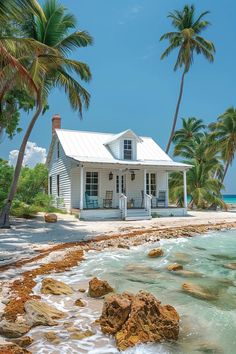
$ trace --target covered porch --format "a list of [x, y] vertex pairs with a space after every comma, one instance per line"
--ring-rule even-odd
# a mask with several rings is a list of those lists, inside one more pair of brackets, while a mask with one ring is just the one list
[[186, 168], [182, 168], [183, 176], [184, 208], [179, 208], [174, 205], [169, 205], [169, 187], [168, 183], [169, 173], [173, 171], [180, 170], [180, 168], [172, 167], [165, 168], [160, 166], [142, 166], [138, 165], [128, 166], [124, 165], [122, 166], [81, 163], [72, 168], [71, 173], [71, 210], [78, 210], [80, 219], [90, 220], [109, 219], [138, 220], [139, 219], [149, 219], [160, 216], [182, 216], [187, 214], [187, 201]]

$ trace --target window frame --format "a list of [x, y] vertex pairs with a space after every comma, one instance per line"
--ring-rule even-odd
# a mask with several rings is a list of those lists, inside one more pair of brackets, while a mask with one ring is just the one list
[[[125, 194], [125, 188], [124, 179], [124, 175], [121, 175], [121, 193], [124, 194]], [[116, 175], [116, 193], [119, 194], [119, 175]]]
[[156, 173], [150, 172], [152, 173], [146, 173], [146, 193], [155, 197], [157, 196], [157, 182]]
[[52, 176], [49, 176], [49, 194], [52, 195]]
[[60, 176], [61, 175], [57, 174], [57, 197], [60, 197]]
[[124, 139], [123, 142], [123, 159], [126, 160], [132, 160], [133, 158], [133, 140], [131, 139]]
[[99, 173], [96, 171], [86, 171], [85, 178], [85, 191], [89, 197], [98, 197], [99, 195]]

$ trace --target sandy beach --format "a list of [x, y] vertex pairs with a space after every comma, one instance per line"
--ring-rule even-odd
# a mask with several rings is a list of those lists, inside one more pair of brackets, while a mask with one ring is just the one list
[[176, 228], [190, 226], [222, 224], [236, 222], [236, 211], [216, 211], [190, 211], [187, 217], [173, 217], [153, 218], [152, 220], [130, 221], [119, 221], [115, 220], [105, 221], [80, 221], [72, 215], [66, 214], [58, 214], [58, 222], [54, 224], [44, 223], [43, 213], [35, 219], [30, 220], [14, 219], [10, 230], [0, 230], [0, 266], [9, 264], [23, 258], [29, 258], [35, 256], [39, 251], [64, 243], [71, 243], [98, 239], [101, 237], [110, 237], [113, 235], [125, 235], [136, 231], [141, 234], [153, 229], [158, 230], [169, 228]]

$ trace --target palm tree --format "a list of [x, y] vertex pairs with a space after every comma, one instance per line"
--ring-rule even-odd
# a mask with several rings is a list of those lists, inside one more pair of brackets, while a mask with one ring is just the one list
[[83, 81], [88, 82], [91, 78], [91, 74], [88, 66], [84, 63], [68, 58], [68, 55], [75, 49], [81, 47], [85, 47], [92, 44], [92, 38], [86, 31], [70, 31], [76, 27], [76, 19], [72, 14], [68, 13], [66, 9], [55, 0], [47, 0], [42, 8], [43, 17], [39, 11], [36, 17], [35, 13], [27, 14], [21, 27], [26, 37], [29, 37], [55, 50], [55, 55], [45, 50], [40, 50], [34, 57], [30, 56], [25, 58], [28, 69], [38, 88], [40, 93], [37, 107], [27, 129], [20, 147], [12, 184], [9, 193], [7, 200], [0, 217], [0, 227], [6, 228], [10, 227], [9, 218], [9, 214], [13, 198], [15, 194], [25, 152], [26, 145], [33, 128], [38, 118], [41, 114], [47, 102], [47, 98], [52, 89], [56, 87], [63, 89], [67, 95], [72, 108], [82, 116], [83, 107], [88, 108], [90, 99], [90, 95], [75, 78], [73, 74], [78, 76]]
[[168, 154], [175, 131], [179, 110], [183, 92], [185, 75], [189, 70], [193, 62], [194, 54], [202, 54], [208, 61], [213, 62], [215, 49], [213, 43], [200, 36], [201, 32], [209, 26], [209, 22], [203, 19], [210, 12], [208, 11], [201, 13], [197, 18], [194, 5], [185, 5], [182, 11], [175, 10], [167, 15], [171, 20], [172, 24], [176, 31], [165, 33], [160, 39], [161, 41], [165, 39], [169, 40], [169, 47], [162, 53], [161, 59], [166, 58], [173, 50], [178, 49], [178, 56], [174, 68], [175, 72], [179, 68], [183, 68], [183, 71], [181, 79], [180, 90], [173, 121], [170, 137], [166, 149]]
[[[175, 137], [175, 151], [177, 155], [183, 157], [183, 162], [193, 166], [187, 173], [188, 194], [191, 199], [189, 205], [190, 207], [205, 208], [219, 205], [220, 207], [227, 208], [221, 197], [220, 191], [223, 187], [221, 180], [223, 173], [223, 168], [219, 154], [219, 153], [212, 141], [212, 138], [202, 123], [202, 121], [195, 118], [191, 118], [187, 120], [183, 119], [183, 128], [177, 131]], [[170, 198], [178, 204], [183, 205], [183, 178], [182, 173], [171, 173], [170, 180]]]
[[225, 164], [224, 171], [221, 182], [223, 183], [229, 167], [232, 163], [236, 152], [236, 108], [230, 106], [225, 112], [225, 113], [218, 117], [217, 122], [210, 124], [209, 128], [212, 132], [212, 138], [216, 141], [216, 146], [221, 155], [221, 157]]
[[174, 156], [180, 155], [182, 151], [186, 144], [188, 145], [192, 142], [200, 139], [204, 136], [204, 132], [205, 126], [203, 123], [203, 121], [194, 117], [191, 117], [186, 119], [182, 117], [182, 123], [183, 127], [175, 132], [174, 136], [173, 137], [173, 141], [175, 144], [174, 152]]

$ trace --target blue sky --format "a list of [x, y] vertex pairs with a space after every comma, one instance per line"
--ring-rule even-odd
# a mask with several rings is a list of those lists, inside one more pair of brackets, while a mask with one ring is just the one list
[[[54, 113], [61, 113], [63, 128], [111, 132], [117, 132], [130, 128], [138, 134], [151, 136], [164, 148], [167, 141], [178, 94], [181, 71], [173, 72], [173, 67], [176, 57], [176, 53], [172, 54], [167, 60], [161, 61], [159, 57], [168, 44], [158, 40], [163, 33], [171, 30], [171, 25], [167, 15], [170, 10], [182, 8], [186, 1], [177, 0], [62, 0], [60, 1], [77, 16], [79, 28], [88, 30], [94, 38], [94, 45], [90, 48], [83, 49], [76, 52], [74, 58], [89, 63], [93, 76], [93, 80], [88, 86], [91, 96], [91, 104], [89, 110], [85, 112], [83, 122], [71, 109], [63, 92], [55, 91], [51, 94], [49, 102], [50, 109], [37, 123], [30, 139], [39, 146], [48, 149], [51, 138], [51, 118]], [[235, 19], [236, 5], [235, 0], [228, 0], [227, 5], [220, 0], [206, 0], [204, 1], [193, 1], [198, 12], [210, 10], [209, 20], [213, 24], [203, 35], [214, 42], [216, 47], [215, 61], [212, 65], [200, 57], [195, 57], [194, 64], [187, 76], [182, 104], [180, 110], [180, 117], [194, 116], [203, 119], [206, 124], [213, 121], [229, 107], [236, 104], [236, 67], [235, 63], [236, 49], [235, 45], [236, 31]], [[18, 148], [22, 138], [22, 134], [18, 134], [11, 142], [6, 138], [0, 146], [0, 156], [7, 159], [10, 151]], [[226, 179], [226, 193], [236, 193], [236, 160]], [[22, 114], [21, 126], [24, 130], [30, 117]]]

